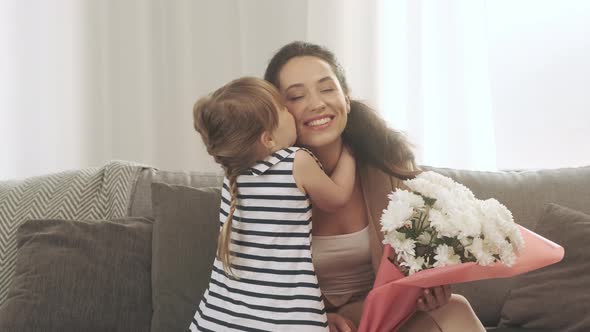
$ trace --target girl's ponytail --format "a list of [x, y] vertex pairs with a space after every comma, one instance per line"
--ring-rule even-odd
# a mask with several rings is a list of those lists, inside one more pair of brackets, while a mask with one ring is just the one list
[[231, 252], [230, 248], [231, 242], [232, 225], [233, 217], [237, 204], [238, 199], [237, 196], [237, 176], [228, 176], [231, 199], [230, 200], [230, 206], [227, 218], [223, 225], [218, 237], [217, 257], [223, 264], [225, 273], [231, 276], [234, 276], [231, 266]]

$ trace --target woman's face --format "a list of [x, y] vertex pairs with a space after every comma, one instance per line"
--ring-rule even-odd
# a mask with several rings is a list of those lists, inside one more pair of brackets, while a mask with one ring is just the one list
[[340, 141], [342, 133], [346, 125], [348, 113], [350, 109], [349, 98], [344, 93], [337, 78], [328, 63], [316, 57], [310, 56], [294, 57], [286, 63], [279, 73], [280, 92], [289, 111], [294, 117], [297, 130], [297, 142], [301, 145], [313, 148], [325, 146]]

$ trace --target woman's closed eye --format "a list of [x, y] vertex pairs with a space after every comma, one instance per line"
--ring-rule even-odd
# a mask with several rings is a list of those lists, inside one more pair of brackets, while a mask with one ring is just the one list
[[319, 91], [323, 92], [331, 92], [335, 90], [334, 88], [326, 88]]
[[290, 101], [295, 101], [300, 99], [303, 98], [303, 95], [297, 95], [293, 96], [289, 96], [287, 99]]

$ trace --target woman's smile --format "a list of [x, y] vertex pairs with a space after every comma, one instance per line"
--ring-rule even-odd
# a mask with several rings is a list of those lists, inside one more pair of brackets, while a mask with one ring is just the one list
[[307, 120], [304, 123], [305, 126], [313, 130], [318, 130], [323, 129], [329, 126], [332, 122], [332, 120], [336, 117], [332, 115], [323, 115], [321, 116], [317, 116]]

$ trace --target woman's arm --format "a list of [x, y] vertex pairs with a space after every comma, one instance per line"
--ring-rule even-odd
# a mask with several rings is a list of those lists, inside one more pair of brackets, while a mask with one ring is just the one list
[[343, 148], [342, 152], [337, 165], [330, 177], [321, 169], [314, 157], [304, 150], [298, 150], [295, 155], [295, 159], [293, 169], [295, 181], [300, 189], [309, 195], [313, 204], [322, 210], [330, 212], [338, 209], [344, 206], [349, 200], [352, 194], [354, 186], [356, 169], [356, 163], [353, 156], [347, 148]]

